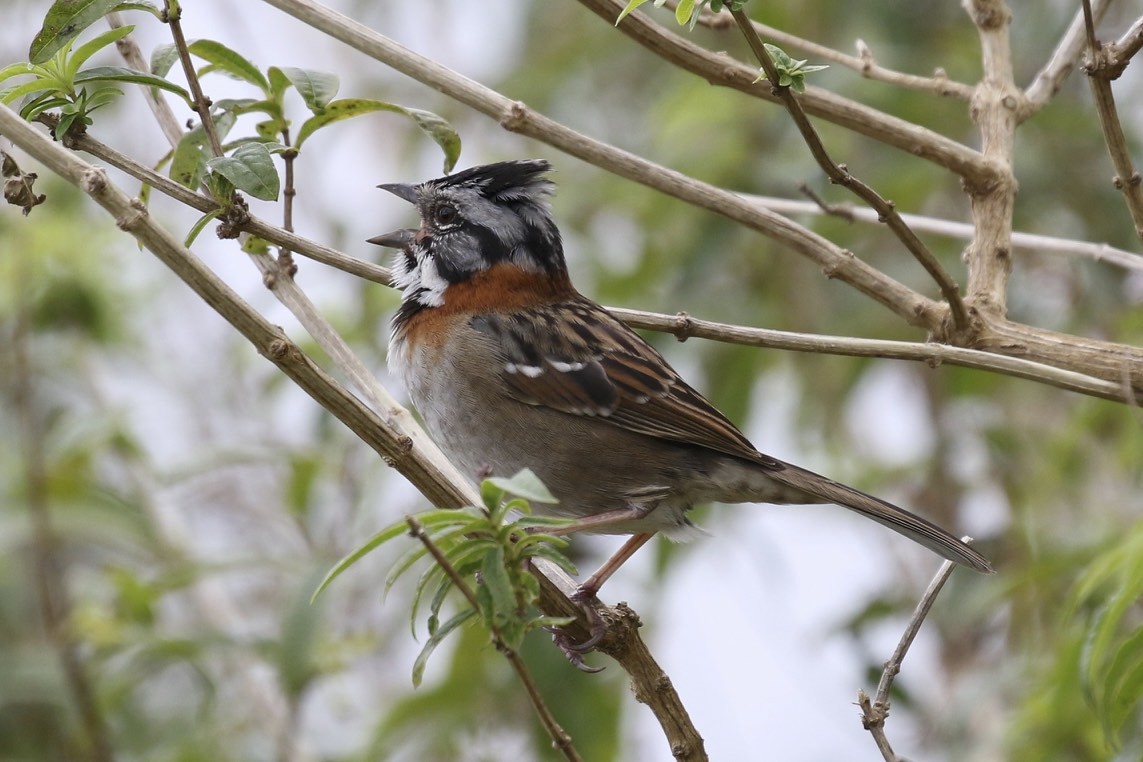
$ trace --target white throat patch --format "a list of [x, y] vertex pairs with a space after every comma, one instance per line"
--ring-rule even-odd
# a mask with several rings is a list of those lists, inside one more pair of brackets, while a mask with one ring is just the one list
[[440, 275], [431, 256], [418, 252], [414, 268], [409, 268], [405, 252], [398, 252], [393, 268], [394, 282], [401, 289], [406, 300], [415, 299], [418, 303], [431, 307], [437, 307], [444, 304], [444, 293], [449, 285], [448, 281]]

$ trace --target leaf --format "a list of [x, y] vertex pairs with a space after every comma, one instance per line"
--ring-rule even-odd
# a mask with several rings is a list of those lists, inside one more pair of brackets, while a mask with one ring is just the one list
[[[50, 97], [55, 95], [55, 89], [51, 88], [42, 80], [38, 79], [6, 89], [0, 93], [0, 103], [8, 104], [13, 102], [26, 95], [50, 88], [53, 91], [45, 94]], [[65, 98], [63, 102], [68, 102]]]
[[220, 208], [209, 211], [206, 213], [195, 222], [188, 233], [184, 241], [184, 247], [190, 248], [198, 236], [210, 221], [218, 217], [224, 211]]
[[153, 74], [123, 67], [114, 67], [110, 66], [93, 68], [81, 72], [76, 76], [74, 82], [80, 84], [98, 82], [127, 82], [155, 87], [178, 95], [190, 106], [191, 100], [189, 93], [181, 86]]
[[441, 147], [445, 154], [445, 172], [451, 171], [459, 156], [461, 148], [461, 140], [453, 127], [444, 119], [430, 112], [408, 108], [392, 103], [368, 99], [341, 99], [328, 104], [322, 113], [307, 119], [302, 125], [298, 133], [294, 146], [300, 150], [304, 142], [317, 130], [335, 122], [373, 112], [384, 111], [401, 114], [411, 119]]
[[525, 468], [510, 478], [492, 477], [486, 480], [503, 491], [526, 499], [530, 501], [548, 504], [554, 504], [559, 502], [538, 477], [529, 469]]
[[258, 199], [271, 201], [277, 199], [280, 189], [280, 180], [270, 152], [262, 143], [254, 142], [239, 146], [231, 155], [211, 159], [206, 163], [209, 169], [222, 175], [232, 182], [237, 189], [244, 191]]
[[491, 619], [497, 626], [513, 618], [516, 608], [516, 599], [511, 580], [505, 565], [504, 548], [498, 545], [491, 549], [484, 557], [481, 567], [482, 584], [487, 587], [491, 600], [492, 610], [486, 613], [491, 614]]
[[44, 63], [88, 27], [110, 12], [117, 4], [119, 0], [56, 0], [46, 15], [43, 25], [32, 41], [29, 51], [29, 61], [34, 64]]
[[626, 6], [625, 6], [616, 20], [615, 25], [616, 27], [627, 16], [643, 4], [648, 0], [629, 0]]
[[412, 673], [412, 680], [414, 687], [419, 687], [423, 678], [423, 674], [430, 656], [440, 643], [454, 630], [466, 622], [476, 614], [475, 610], [468, 608], [453, 617], [442, 625], [440, 625], [428, 640], [415, 660]]
[[283, 94], [291, 85], [291, 81], [283, 72], [279, 67], [271, 66], [267, 71], [270, 88], [268, 95], [275, 102], [280, 103]]
[[134, 10], [146, 12], [151, 14], [161, 21], [163, 20], [163, 13], [155, 4], [148, 2], [120, 2], [111, 10], [116, 11], [125, 11]]
[[300, 94], [308, 107], [316, 114], [321, 113], [336, 95], [339, 88], [339, 81], [337, 76], [333, 74], [317, 71], [291, 67], [281, 67], [280, 71], [284, 75]]
[[15, 76], [26, 74], [36, 74], [38, 68], [26, 62], [18, 62], [9, 65], [0, 70], [0, 83]]
[[101, 34], [77, 48], [67, 59], [67, 67], [64, 73], [65, 79], [70, 82], [74, 79], [81, 66], [93, 55], [103, 48], [128, 35], [134, 30], [134, 26], [129, 25], [109, 30]]
[[165, 77], [175, 62], [179, 60], [179, 54], [177, 46], [173, 43], [167, 43], [156, 47], [152, 52], [150, 62], [150, 71], [157, 76]]
[[317, 598], [324, 589], [337, 577], [347, 569], [382, 544], [408, 531], [407, 525], [402, 522], [385, 528], [375, 534], [361, 546], [343, 558], [333, 566], [320, 583], [311, 597], [311, 601]]
[[192, 190], [197, 190], [206, 172], [207, 157], [204, 150], [205, 135], [193, 131], [184, 135], [180, 140], [173, 153], [170, 169], [168, 173], [172, 180]]
[[269, 83], [266, 78], [254, 64], [237, 52], [218, 42], [211, 40], [196, 40], [188, 45], [188, 50], [193, 54], [207, 61], [220, 71], [236, 79], [245, 81], [258, 87], [264, 92], [268, 94], [270, 90]]
[[680, 25], [684, 25], [688, 23], [693, 13], [695, 13], [694, 0], [680, 0], [675, 9], [675, 14], [676, 22]]

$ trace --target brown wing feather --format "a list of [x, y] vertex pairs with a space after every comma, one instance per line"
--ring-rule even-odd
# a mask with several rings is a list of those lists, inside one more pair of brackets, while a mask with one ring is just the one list
[[586, 300], [575, 300], [502, 316], [481, 316], [472, 320], [473, 327], [497, 340], [505, 367], [502, 377], [508, 395], [527, 404], [540, 405], [571, 414], [596, 416], [614, 425], [657, 438], [693, 444], [752, 460], [766, 460], [733, 424], [677, 374], [651, 345], [596, 304]]

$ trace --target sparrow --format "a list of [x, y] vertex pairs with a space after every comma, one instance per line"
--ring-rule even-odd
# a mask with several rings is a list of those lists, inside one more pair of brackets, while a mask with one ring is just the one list
[[369, 239], [371, 243], [398, 249], [392, 277], [404, 295], [393, 321], [387, 366], [404, 383], [430, 434], [461, 470], [474, 480], [531, 469], [560, 501], [535, 510], [575, 520], [566, 531], [633, 535], [612, 558], [581, 584], [576, 599], [593, 597], [608, 578], [655, 534], [686, 540], [699, 531], [687, 516], [693, 505], [709, 503], [838, 504], [880, 523], [952, 561], [987, 574], [994, 569], [976, 550], [926, 519], [856, 489], [760, 452], [734, 424], [693, 388], [642, 337], [575, 289], [567, 272], [560, 234], [547, 203], [555, 185], [546, 177], [552, 166], [544, 160], [519, 160], [479, 166], [423, 183], [378, 185], [417, 207], [422, 224]]

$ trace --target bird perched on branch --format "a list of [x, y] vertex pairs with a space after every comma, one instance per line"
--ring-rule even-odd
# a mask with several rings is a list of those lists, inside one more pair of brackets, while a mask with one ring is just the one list
[[710, 502], [799, 504], [836, 503], [884, 525], [950, 560], [984, 573], [993, 571], [988, 561], [971, 547], [929, 521], [878, 498], [758, 451], [739, 429], [697, 392], [641, 337], [573, 287], [566, 268], [560, 234], [546, 201], [553, 189], [546, 160], [493, 163], [418, 184], [387, 184], [378, 186], [415, 205], [421, 217], [420, 229], [402, 229], [369, 241], [399, 249], [393, 275], [404, 296], [394, 322], [388, 362], [392, 372], [403, 380], [432, 437], [469, 477], [510, 476], [525, 468], [533, 470], [560, 502], [537, 509], [575, 519], [569, 530], [633, 535], [613, 557], [581, 584], [577, 597], [592, 597], [612, 573], [657, 532], [681, 540], [697, 531], [686, 514], [693, 505]]

